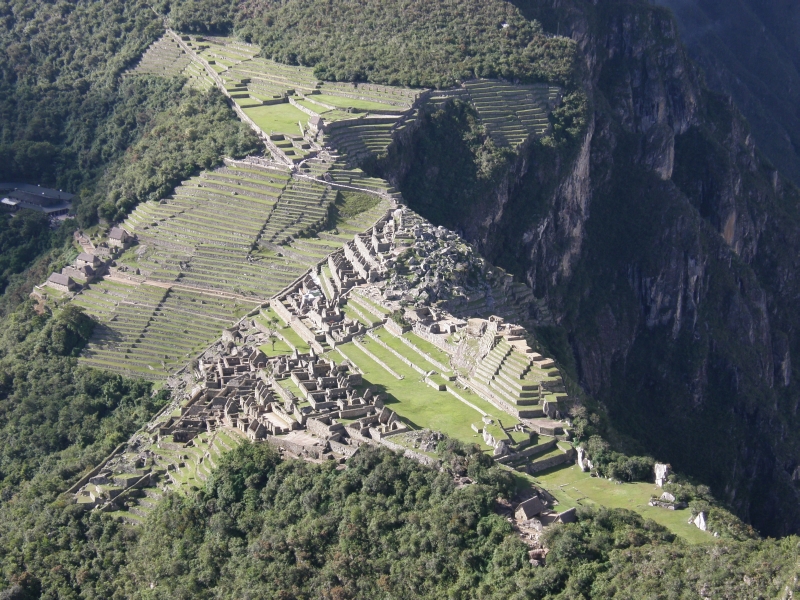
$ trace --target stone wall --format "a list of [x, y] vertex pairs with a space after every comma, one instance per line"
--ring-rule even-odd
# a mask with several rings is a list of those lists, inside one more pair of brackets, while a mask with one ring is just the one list
[[121, 451], [128, 443], [124, 442], [119, 445], [104, 459], [99, 464], [80, 479], [70, 488], [68, 489], [66, 493], [73, 494], [77, 492], [82, 487], [105, 466], [107, 462]]
[[317, 459], [321, 458], [325, 451], [325, 448], [321, 446], [307, 446], [295, 443], [283, 438], [271, 435], [268, 434], [265, 441], [274, 447], [278, 448], [282, 447], [286, 450], [298, 456], [308, 456]]
[[288, 99], [289, 103], [296, 108], [311, 117], [316, 116], [320, 116], [319, 114], [298, 103], [290, 96]]
[[420, 323], [416, 323], [413, 329], [415, 334], [436, 346], [451, 356], [454, 353], [455, 349], [451, 344], [449, 344], [443, 336], [432, 334], [424, 330], [424, 329]]
[[358, 450], [358, 446], [353, 446], [345, 444], [331, 440], [329, 443], [331, 450], [348, 458], [350, 458], [355, 455]]
[[530, 464], [528, 467], [528, 472], [532, 474], [569, 462], [573, 459], [572, 455], [568, 453], [564, 453], [563, 455], [556, 456], [546, 460]]
[[390, 317], [384, 324], [384, 326], [389, 332], [398, 337], [400, 337], [405, 333], [411, 330], [410, 326], [403, 327], [394, 321]]
[[293, 318], [292, 314], [278, 298], [274, 298], [270, 301], [270, 305], [279, 317], [284, 320], [285, 323], [290, 324]]
[[395, 451], [403, 453], [403, 456], [421, 463], [428, 466], [435, 467], [439, 466], [439, 461], [428, 456], [414, 451], [391, 441], [385, 437], [382, 437], [379, 441], [381, 445], [383, 445]]

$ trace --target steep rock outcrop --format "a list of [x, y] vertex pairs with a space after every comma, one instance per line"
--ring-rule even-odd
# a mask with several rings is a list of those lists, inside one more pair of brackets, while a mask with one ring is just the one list
[[[798, 377], [792, 373], [792, 354], [800, 353], [797, 269], [800, 241], [799, 194], [759, 157], [745, 122], [730, 101], [704, 88], [702, 75], [686, 55], [670, 12], [643, 2], [566, 2], [517, 2], [528, 17], [541, 19], [547, 29], [574, 37], [585, 58], [585, 86], [593, 107], [585, 133], [566, 151], [533, 143], [475, 192], [467, 175], [457, 180], [472, 200], [460, 207], [442, 206], [442, 195], [415, 193], [411, 188], [423, 181], [409, 161], [392, 175], [414, 207], [435, 219], [446, 211], [447, 225], [459, 230], [491, 260], [525, 277], [566, 333], [572, 355], [561, 360], [576, 365], [576, 375], [585, 389], [605, 404], [616, 428], [639, 442], [633, 451], [646, 451], [709, 484], [745, 518], [767, 534], [781, 534], [800, 530], [800, 500], [792, 478], [800, 458], [797, 436]], [[434, 150], [422, 152], [429, 170], [437, 163]], [[420, 149], [412, 137], [408, 151]]]

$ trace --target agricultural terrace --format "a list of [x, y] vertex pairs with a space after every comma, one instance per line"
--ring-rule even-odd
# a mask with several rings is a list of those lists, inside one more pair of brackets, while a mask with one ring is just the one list
[[[206, 71], [211, 70], [218, 83], [257, 128], [275, 144], [271, 151], [282, 154], [281, 158], [295, 164], [311, 156], [321, 147], [330, 147], [343, 156], [347, 167], [356, 167], [368, 158], [382, 156], [392, 143], [393, 133], [409, 126], [418, 116], [417, 100], [426, 91], [362, 83], [328, 82], [318, 81], [311, 68], [285, 65], [257, 56], [260, 48], [228, 38], [180, 36], [181, 42], [167, 35], [149, 48], [135, 72], [188, 76], [191, 85], [207, 87], [211, 79]], [[497, 145], [515, 147], [532, 137], [546, 134], [549, 128], [548, 114], [560, 100], [560, 88], [546, 84], [516, 85], [495, 80], [471, 80], [451, 90], [436, 91], [426, 101], [435, 105], [454, 97], [472, 103], [487, 131]]]
[[[232, 429], [220, 430], [198, 435], [188, 445], [175, 443], [170, 436], [166, 436], [157, 443], [147, 443], [145, 447], [158, 465], [153, 471], [167, 483], [163, 486], [149, 486], [142, 489], [131, 489], [126, 483], [140, 478], [144, 472], [128, 463], [126, 468], [121, 468], [108, 483], [90, 487], [76, 499], [79, 504], [92, 502], [95, 496], [105, 494], [114, 496], [119, 495], [119, 503], [124, 506], [124, 510], [109, 511], [109, 514], [132, 524], [138, 524], [149, 515], [166, 493], [173, 491], [180, 493], [187, 493], [193, 488], [201, 487], [217, 465], [217, 461], [222, 454], [235, 448], [247, 439]], [[121, 466], [127, 463], [123, 460], [118, 460], [117, 464]]]
[[135, 75], [156, 75], [164, 77], [180, 76], [192, 62], [191, 56], [186, 53], [170, 36], [165, 35], [149, 46], [135, 66], [128, 73]]
[[244, 106], [243, 109], [246, 115], [251, 118], [262, 131], [271, 137], [277, 134], [302, 136], [304, 131], [303, 127], [308, 119], [308, 115], [288, 103], [280, 103], [279, 104], [252, 106]]
[[[221, 329], [262, 303], [358, 234], [372, 226], [387, 210], [390, 202], [375, 195], [336, 191], [302, 173], [293, 176], [275, 163], [228, 161], [224, 167], [187, 180], [165, 200], [140, 204], [122, 226], [138, 236], [139, 244], [118, 258], [118, 269], [132, 281], [107, 279], [83, 290], [74, 300], [102, 323], [82, 358], [88, 364], [157, 380], [179, 368], [221, 334]], [[275, 348], [264, 349], [269, 355], [292, 350], [308, 351], [308, 345], [284, 322]], [[388, 187], [385, 182], [373, 181], [354, 171], [353, 179], [365, 178], [365, 185]]]
[[473, 80], [462, 84], [467, 91], [466, 99], [472, 103], [487, 131], [497, 145], [515, 147], [533, 135], [540, 136], [545, 134], [549, 127], [548, 114], [559, 101], [560, 91], [559, 87], [543, 84], [522, 86], [491, 80]]
[[195, 355], [219, 337], [220, 330], [257, 306], [255, 302], [216, 296], [191, 290], [143, 284], [125, 283], [107, 278], [101, 282], [87, 286], [73, 299], [74, 303], [82, 307], [100, 322], [81, 358], [83, 364], [149, 379], [161, 379], [183, 366]]
[[[462, 402], [448, 392], [435, 389], [425, 381], [424, 377], [375, 342], [366, 337], [362, 346], [404, 379], [399, 379], [352, 342], [341, 346], [330, 352], [330, 356], [337, 362], [347, 359], [361, 371], [366, 385], [376, 385], [379, 391], [389, 394], [386, 405], [398, 414], [407, 425], [414, 429], [430, 428], [465, 442], [478, 444], [488, 453], [490, 449], [470, 426], [481, 420], [481, 413]], [[459, 395], [466, 396], [469, 401], [489, 413], [498, 411], [479, 397], [463, 390], [458, 390]], [[513, 417], [509, 416], [507, 425], [513, 425]]]
[[200, 65], [169, 35], [165, 35], [154, 43], [145, 51], [137, 65], [127, 72], [128, 75], [155, 75], [165, 77], [183, 76], [187, 78], [187, 85], [203, 90], [207, 90], [214, 86], [213, 80], [209, 77], [204, 68]]
[[274, 166], [229, 161], [225, 167], [202, 173], [179, 186], [170, 197], [158, 202], [146, 202], [137, 207], [122, 226], [137, 235], [144, 250], [128, 265], [150, 279], [196, 286], [266, 299], [296, 278], [314, 261], [306, 261], [295, 253], [275, 251], [275, 247], [306, 231], [323, 226], [335, 194], [323, 184], [305, 179], [293, 179], [287, 170]]

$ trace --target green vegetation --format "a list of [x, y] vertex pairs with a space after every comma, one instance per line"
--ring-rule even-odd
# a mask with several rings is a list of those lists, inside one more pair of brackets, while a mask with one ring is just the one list
[[90, 336], [94, 323], [77, 307], [71, 305], [56, 313], [37, 314], [28, 301], [3, 320], [3, 332], [0, 338], [0, 497], [4, 503], [14, 496], [25, 483], [35, 478], [48, 491], [58, 491], [79, 472], [93, 465], [149, 418], [167, 398], [163, 395], [151, 396], [151, 384], [125, 379], [110, 373], [79, 367], [75, 357]]
[[[423, 123], [414, 135], [413, 141], [408, 147], [398, 142], [394, 156], [410, 161], [411, 165], [399, 186], [408, 204], [431, 221], [451, 228], [462, 222], [472, 220], [467, 217], [491, 192], [505, 175], [514, 155], [511, 149], [497, 147], [481, 125], [475, 109], [463, 102], [446, 103], [441, 109], [420, 116]], [[393, 154], [388, 161], [393, 163]]]
[[308, 120], [308, 115], [299, 110], [290, 104], [286, 103], [253, 107], [243, 109], [245, 113], [253, 120], [260, 129], [269, 135], [276, 134], [301, 135], [302, 132], [298, 123], [305, 124]]
[[373, 0], [356, 4], [341, 2], [321, 4], [308, 0], [294, 0], [269, 9], [260, 7], [251, 12], [241, 11], [233, 17], [236, 31], [246, 39], [260, 45], [264, 54], [284, 63], [312, 66], [319, 79], [341, 81], [367, 81], [392, 85], [447, 87], [462, 79], [477, 77], [500, 77], [529, 81], [569, 79], [574, 68], [575, 46], [571, 39], [546, 37], [538, 23], [527, 20], [511, 5], [495, 0], [476, 3], [426, 1], [410, 6], [400, 3], [389, 3]]
[[397, 106], [371, 101], [357, 99], [341, 96], [335, 96], [327, 94], [317, 94], [310, 97], [312, 100], [340, 108], [352, 108], [375, 113], [379, 113], [383, 110], [387, 110], [393, 112], [397, 110]]
[[[447, 392], [436, 390], [423, 380], [423, 376], [404, 363], [380, 345], [365, 338], [363, 345], [373, 354], [404, 378], [400, 381], [351, 343], [342, 345], [341, 349], [364, 373], [363, 377], [368, 384], [377, 385], [380, 390], [390, 394], [386, 404], [414, 429], [428, 428], [442, 432], [453, 438], [469, 444], [477, 444], [485, 450], [489, 449], [471, 428], [472, 424], [480, 421], [482, 415]], [[492, 414], [498, 412], [494, 407], [474, 394], [463, 390], [458, 390], [459, 395], [486, 413]], [[512, 426], [518, 421], [510, 415], [503, 415], [504, 426]], [[422, 362], [407, 346], [405, 352], [408, 358], [413, 361]]]
[[[25, 272], [38, 260], [44, 259], [48, 263], [60, 254], [71, 239], [75, 221], [66, 220], [54, 231], [50, 226], [49, 220], [44, 214], [34, 211], [22, 210], [13, 217], [8, 213], [0, 212], [0, 298], [0, 315], [19, 302], [30, 289]], [[52, 269], [45, 274], [38, 270], [35, 274], [35, 283], [40, 283]], [[13, 294], [6, 295], [9, 286], [13, 287]]]
[[[696, 597], [775, 597], [798, 588], [793, 578], [798, 558], [798, 539], [737, 542], [731, 540], [690, 546], [656, 523], [627, 510], [579, 508], [577, 523], [550, 527], [542, 540], [549, 551], [545, 567], [534, 567], [528, 562], [527, 550], [503, 517], [494, 513], [495, 498], [513, 494], [514, 480], [475, 449], [449, 439], [436, 449], [446, 468], [433, 470], [385, 450], [365, 449], [338, 471], [332, 463], [317, 465], [294, 460], [283, 461], [266, 445], [243, 444], [222, 456], [216, 469], [196, 493], [169, 495], [134, 528], [119, 523], [113, 516], [79, 511], [54, 501], [52, 493], [36, 498], [38, 481], [29, 485], [25, 497], [0, 505], [0, 551], [5, 577], [0, 587], [10, 598], [241, 598], [455, 598], [463, 600], [587, 598]], [[477, 483], [456, 490], [453, 473], [468, 476]]]
[[122, 160], [115, 164], [101, 180], [94, 195], [80, 205], [78, 216], [85, 224], [93, 220], [95, 210], [100, 217], [120, 221], [140, 202], [161, 199], [182, 181], [201, 169], [209, 169], [222, 163], [222, 157], [241, 157], [259, 148], [257, 137], [247, 126], [239, 122], [229, 108], [222, 93], [214, 88], [203, 93], [188, 89], [183, 91], [179, 102], [156, 116], [140, 138], [130, 148]]
[[338, 216], [344, 219], [350, 219], [360, 214], [377, 206], [381, 201], [380, 197], [374, 195], [361, 192], [345, 191], [339, 190], [336, 197], [335, 206], [338, 212]]
[[[651, 482], [620, 483], [600, 477], [593, 477], [588, 473], [584, 473], [575, 465], [569, 467], [560, 467], [539, 473], [534, 476], [518, 475], [519, 478], [527, 479], [546, 490], [559, 501], [558, 510], [565, 510], [572, 507], [581, 507], [617, 509], [626, 509], [637, 513], [646, 519], [651, 519], [688, 542], [694, 544], [711, 542], [713, 531], [704, 532], [687, 522], [692, 510], [680, 510], [674, 511], [652, 506], [647, 505], [653, 495], [660, 496], [663, 490]], [[725, 528], [717, 532], [723, 535], [728, 532]]]
[[158, 18], [145, 2], [123, 2], [99, 3], [81, 1], [59, 7], [46, 3], [6, 3], [0, 7], [0, 44], [8, 50], [0, 58], [0, 181], [29, 181], [80, 193], [77, 216], [84, 227], [101, 217], [118, 219], [141, 200], [160, 196], [195, 169], [218, 163], [222, 154], [239, 154], [257, 148], [254, 137], [234, 116], [216, 90], [207, 97], [183, 88], [184, 80], [147, 77], [119, 78], [120, 73], [141, 54], [145, 47], [163, 32]]
[[102, 4], [81, 1], [62, 6], [46, 3], [4, 3], [0, 8], [0, 43], [5, 50], [0, 59], [0, 180], [49, 184], [75, 192], [96, 178], [107, 164], [119, 158], [157, 112], [170, 102], [175, 82], [115, 83], [117, 77], [128, 62], [133, 61], [160, 32], [158, 19], [143, 2], [114, 1]]

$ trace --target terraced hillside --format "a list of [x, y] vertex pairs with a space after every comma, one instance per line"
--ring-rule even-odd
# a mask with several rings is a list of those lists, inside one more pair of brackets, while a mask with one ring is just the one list
[[141, 274], [150, 279], [236, 293], [264, 300], [297, 277], [307, 268], [306, 264], [284, 257], [261, 246], [264, 242], [272, 248], [305, 230], [320, 226], [324, 223], [334, 195], [323, 183], [301, 179], [293, 179], [288, 171], [276, 165], [267, 166], [229, 161], [224, 168], [206, 172], [183, 183], [168, 199], [139, 205], [122, 226], [138, 236], [142, 248], [133, 263]]
[[[194, 85], [202, 87], [214, 82], [236, 105], [246, 120], [263, 134], [276, 158], [292, 163], [300, 162], [325, 146], [338, 149], [342, 155], [349, 157], [348, 163], [351, 167], [367, 157], [385, 152], [392, 140], [391, 129], [403, 126], [413, 114], [412, 108], [423, 91], [368, 84], [326, 83], [319, 81], [310, 68], [285, 65], [256, 56], [260, 48], [228, 38], [187, 36], [169, 32], [148, 50], [146, 58], [132, 73], [158, 73], [161, 68], [165, 76], [183, 74]], [[170, 69], [162, 69], [161, 64], [168, 64]], [[180, 63], [176, 62], [175, 56], [180, 56]]]
[[[361, 182], [374, 199], [353, 215], [340, 215], [337, 207], [343, 197], [319, 176], [329, 172], [333, 164], [315, 160], [304, 170], [293, 174], [280, 164], [258, 159], [227, 161], [224, 167], [203, 173], [184, 182], [165, 200], [140, 204], [121, 226], [138, 239], [138, 244], [120, 256], [112, 276], [81, 291], [74, 300], [101, 322], [82, 358], [87, 364], [153, 379], [165, 378], [220, 335], [221, 330], [274, 295], [357, 234], [369, 228], [390, 206], [389, 184], [355, 171], [346, 178], [351, 183]], [[343, 178], [346, 171], [337, 167], [334, 172]]]
[[544, 413], [544, 402], [558, 403], [559, 398], [565, 397], [562, 379], [553, 361], [539, 356], [533, 357], [517, 352], [511, 344], [504, 340], [495, 346], [477, 368], [472, 380], [487, 387], [495, 397], [507, 403], [522, 414], [531, 417], [541, 417]]
[[176, 42], [169, 36], [165, 35], [148, 47], [135, 67], [131, 70], [131, 74], [150, 74], [168, 77], [181, 75], [192, 61], [190, 55]]
[[517, 85], [502, 81], [486, 79], [469, 80], [455, 88], [434, 91], [428, 100], [429, 104], [438, 106], [455, 99], [472, 104], [475, 108], [482, 123], [496, 145], [514, 148], [531, 137], [545, 135], [549, 129], [549, 113], [561, 102], [561, 91], [560, 87], [545, 84], [525, 85]]
[[196, 63], [185, 49], [169, 35], [165, 35], [149, 46], [135, 67], [128, 72], [129, 75], [155, 75], [165, 77], [183, 76], [188, 79], [188, 85], [203, 90], [213, 87], [214, 83], [202, 67]]
[[558, 87], [543, 84], [522, 86], [491, 80], [474, 80], [463, 83], [467, 93], [466, 97], [474, 105], [482, 122], [490, 136], [497, 145], [515, 147], [533, 135], [540, 136], [546, 133], [549, 126], [548, 114], [559, 99], [560, 91]]
[[256, 302], [201, 293], [191, 290], [119, 281], [107, 278], [102, 282], [85, 287], [72, 301], [100, 321], [81, 360], [88, 365], [151, 379], [163, 378], [184, 365], [194, 355], [218, 337], [221, 329], [256, 306]]
[[421, 105], [426, 101], [437, 105], [454, 97], [472, 103], [487, 131], [497, 145], [515, 147], [532, 137], [544, 135], [549, 127], [548, 114], [560, 100], [560, 88], [546, 84], [516, 85], [496, 80], [471, 80], [453, 89], [433, 92], [370, 84], [318, 81], [311, 68], [281, 64], [258, 56], [260, 48], [230, 38], [190, 36], [170, 32], [152, 46], [134, 72], [188, 76], [193, 85], [204, 87], [214, 82], [230, 97], [245, 118], [264, 135], [272, 152], [289, 164], [298, 164], [324, 147], [336, 150], [350, 169], [367, 159], [382, 156], [392, 143], [393, 133], [406, 127], [416, 120]]

